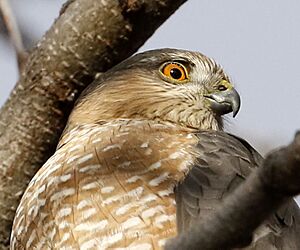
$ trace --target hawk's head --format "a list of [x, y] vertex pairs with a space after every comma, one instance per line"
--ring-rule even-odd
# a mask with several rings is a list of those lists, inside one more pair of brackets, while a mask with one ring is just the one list
[[70, 118], [70, 124], [74, 124], [97, 122], [104, 122], [121, 118], [130, 119], [147, 119], [161, 121], [168, 121], [186, 127], [201, 129], [222, 129], [221, 115], [231, 112], [235, 116], [239, 109], [240, 99], [238, 94], [231, 84], [229, 79], [221, 67], [211, 59], [199, 53], [182, 50], [170, 49], [159, 49], [138, 54], [124, 61], [104, 74], [86, 89], [80, 98]]

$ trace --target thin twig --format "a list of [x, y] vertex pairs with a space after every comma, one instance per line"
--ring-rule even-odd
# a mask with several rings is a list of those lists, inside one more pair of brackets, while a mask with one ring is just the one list
[[17, 24], [16, 20], [9, 3], [8, 0], [0, 0], [0, 10], [3, 17], [3, 19], [4, 23], [12, 42], [16, 52], [19, 68], [20, 71], [26, 59], [27, 55], [24, 48], [21, 34]]

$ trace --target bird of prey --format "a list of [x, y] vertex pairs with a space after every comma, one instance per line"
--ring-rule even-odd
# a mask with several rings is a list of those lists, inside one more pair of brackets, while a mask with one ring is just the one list
[[[138, 54], [124, 61], [102, 75], [85, 90], [75, 105], [55, 153], [41, 168], [31, 181], [21, 201], [16, 213], [11, 236], [11, 249], [162, 249], [167, 240], [188, 229], [196, 218], [204, 218], [214, 211], [223, 198], [245, 179], [250, 172], [261, 164], [262, 158], [246, 141], [224, 132], [222, 115], [232, 112], [236, 116], [240, 106], [240, 97], [225, 72], [216, 62], [200, 53], [173, 49], [159, 49]], [[249, 249], [300, 249], [297, 232], [299, 213], [295, 203], [292, 201], [272, 216], [255, 231], [255, 236]]]

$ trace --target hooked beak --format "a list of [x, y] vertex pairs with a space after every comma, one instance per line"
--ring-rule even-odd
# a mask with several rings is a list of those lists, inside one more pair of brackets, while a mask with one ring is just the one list
[[234, 88], [231, 88], [226, 90], [215, 93], [204, 95], [210, 102], [211, 107], [213, 111], [214, 112], [220, 115], [223, 115], [228, 113], [233, 112], [233, 116], [234, 118], [237, 114], [240, 108], [240, 103], [241, 103], [239, 94], [238, 93]]

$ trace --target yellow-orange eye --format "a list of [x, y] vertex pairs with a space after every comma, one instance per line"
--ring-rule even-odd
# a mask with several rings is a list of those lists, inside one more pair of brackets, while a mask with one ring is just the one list
[[182, 81], [187, 79], [187, 76], [185, 68], [181, 64], [175, 63], [170, 63], [168, 64], [167, 64], [163, 67], [162, 72], [164, 75], [170, 78], [178, 81]]

